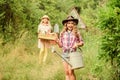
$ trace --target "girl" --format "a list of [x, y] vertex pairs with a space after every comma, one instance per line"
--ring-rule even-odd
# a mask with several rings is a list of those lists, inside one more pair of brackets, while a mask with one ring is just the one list
[[[77, 47], [83, 46], [83, 44], [84, 44], [80, 34], [77, 32], [77, 29], [78, 19], [74, 19], [74, 17], [72, 16], [68, 16], [67, 19], [62, 21], [62, 23], [64, 26], [64, 27], [61, 33], [60, 34], [60, 39], [56, 39], [56, 41], [60, 47], [62, 47], [63, 52], [62, 56], [67, 60], [69, 60], [69, 55], [67, 55], [71, 52], [75, 52]], [[63, 62], [64, 67], [66, 78], [66, 80], [76, 80], [76, 75], [75, 77], [74, 71], [69, 64], [64, 61]]]
[[[41, 65], [41, 63], [46, 61], [47, 56], [48, 52], [48, 49], [49, 41], [44, 39], [38, 39], [38, 48], [40, 48], [39, 58], [39, 62]], [[44, 15], [41, 19], [41, 21], [38, 27], [38, 33], [41, 34], [47, 34], [51, 33], [51, 26], [49, 17], [46, 15]]]

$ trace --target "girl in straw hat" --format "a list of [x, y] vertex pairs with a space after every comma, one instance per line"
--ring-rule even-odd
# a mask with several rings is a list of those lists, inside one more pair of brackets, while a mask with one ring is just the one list
[[[41, 65], [41, 63], [46, 61], [47, 56], [48, 52], [49, 42], [48, 40], [38, 39], [38, 48], [40, 48], [39, 58], [39, 62]], [[46, 15], [44, 15], [41, 19], [41, 21], [39, 25], [38, 26], [38, 31], [36, 31], [40, 34], [47, 34], [51, 33], [51, 26], [49, 17]]]
[[[63, 55], [64, 59], [69, 60], [69, 54], [68, 56], [69, 52], [75, 52], [77, 47], [83, 46], [84, 43], [82, 39], [80, 34], [78, 33], [77, 29], [78, 19], [74, 19], [74, 17], [72, 16], [68, 16], [67, 19], [63, 20], [62, 23], [64, 26], [62, 32], [60, 34], [60, 39], [56, 39], [56, 41], [60, 47], [62, 47], [63, 52], [62, 57]], [[65, 61], [63, 59], [64, 71], [65, 69], [66, 80], [76, 80], [76, 77], [74, 73], [74, 69], [72, 69], [70, 65]]]

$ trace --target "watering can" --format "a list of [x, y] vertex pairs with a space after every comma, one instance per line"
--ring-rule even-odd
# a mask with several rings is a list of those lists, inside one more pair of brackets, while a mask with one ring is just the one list
[[69, 61], [67, 60], [63, 57], [61, 56], [63, 55], [59, 54], [60, 53], [56, 51], [54, 47], [52, 47], [52, 52], [55, 53], [65, 61], [73, 68], [71, 69], [79, 69], [84, 67], [82, 54], [81, 53], [77, 51], [78, 52], [73, 52], [69, 53], [69, 56], [70, 60]]

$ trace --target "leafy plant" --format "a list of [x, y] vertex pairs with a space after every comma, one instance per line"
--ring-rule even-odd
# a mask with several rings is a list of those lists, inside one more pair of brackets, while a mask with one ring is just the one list
[[101, 49], [105, 52], [100, 53], [100, 56], [99, 57], [106, 60], [108, 63], [110, 60], [111, 64], [112, 68], [113, 66], [114, 71], [113, 80], [119, 80], [120, 76], [120, 69], [119, 71], [120, 65], [120, 6], [117, 4], [120, 4], [120, 1], [116, 0], [112, 1], [108, 1], [107, 5], [106, 5], [102, 8], [100, 10], [99, 15], [98, 26], [103, 30], [104, 34], [103, 38], [102, 39], [102, 43], [101, 47], [102, 45]]

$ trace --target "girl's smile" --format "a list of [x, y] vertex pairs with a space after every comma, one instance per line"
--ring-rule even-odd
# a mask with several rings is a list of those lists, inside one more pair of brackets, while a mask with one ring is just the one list
[[72, 31], [74, 26], [74, 22], [72, 21], [68, 21], [67, 23], [67, 27], [69, 31]]

